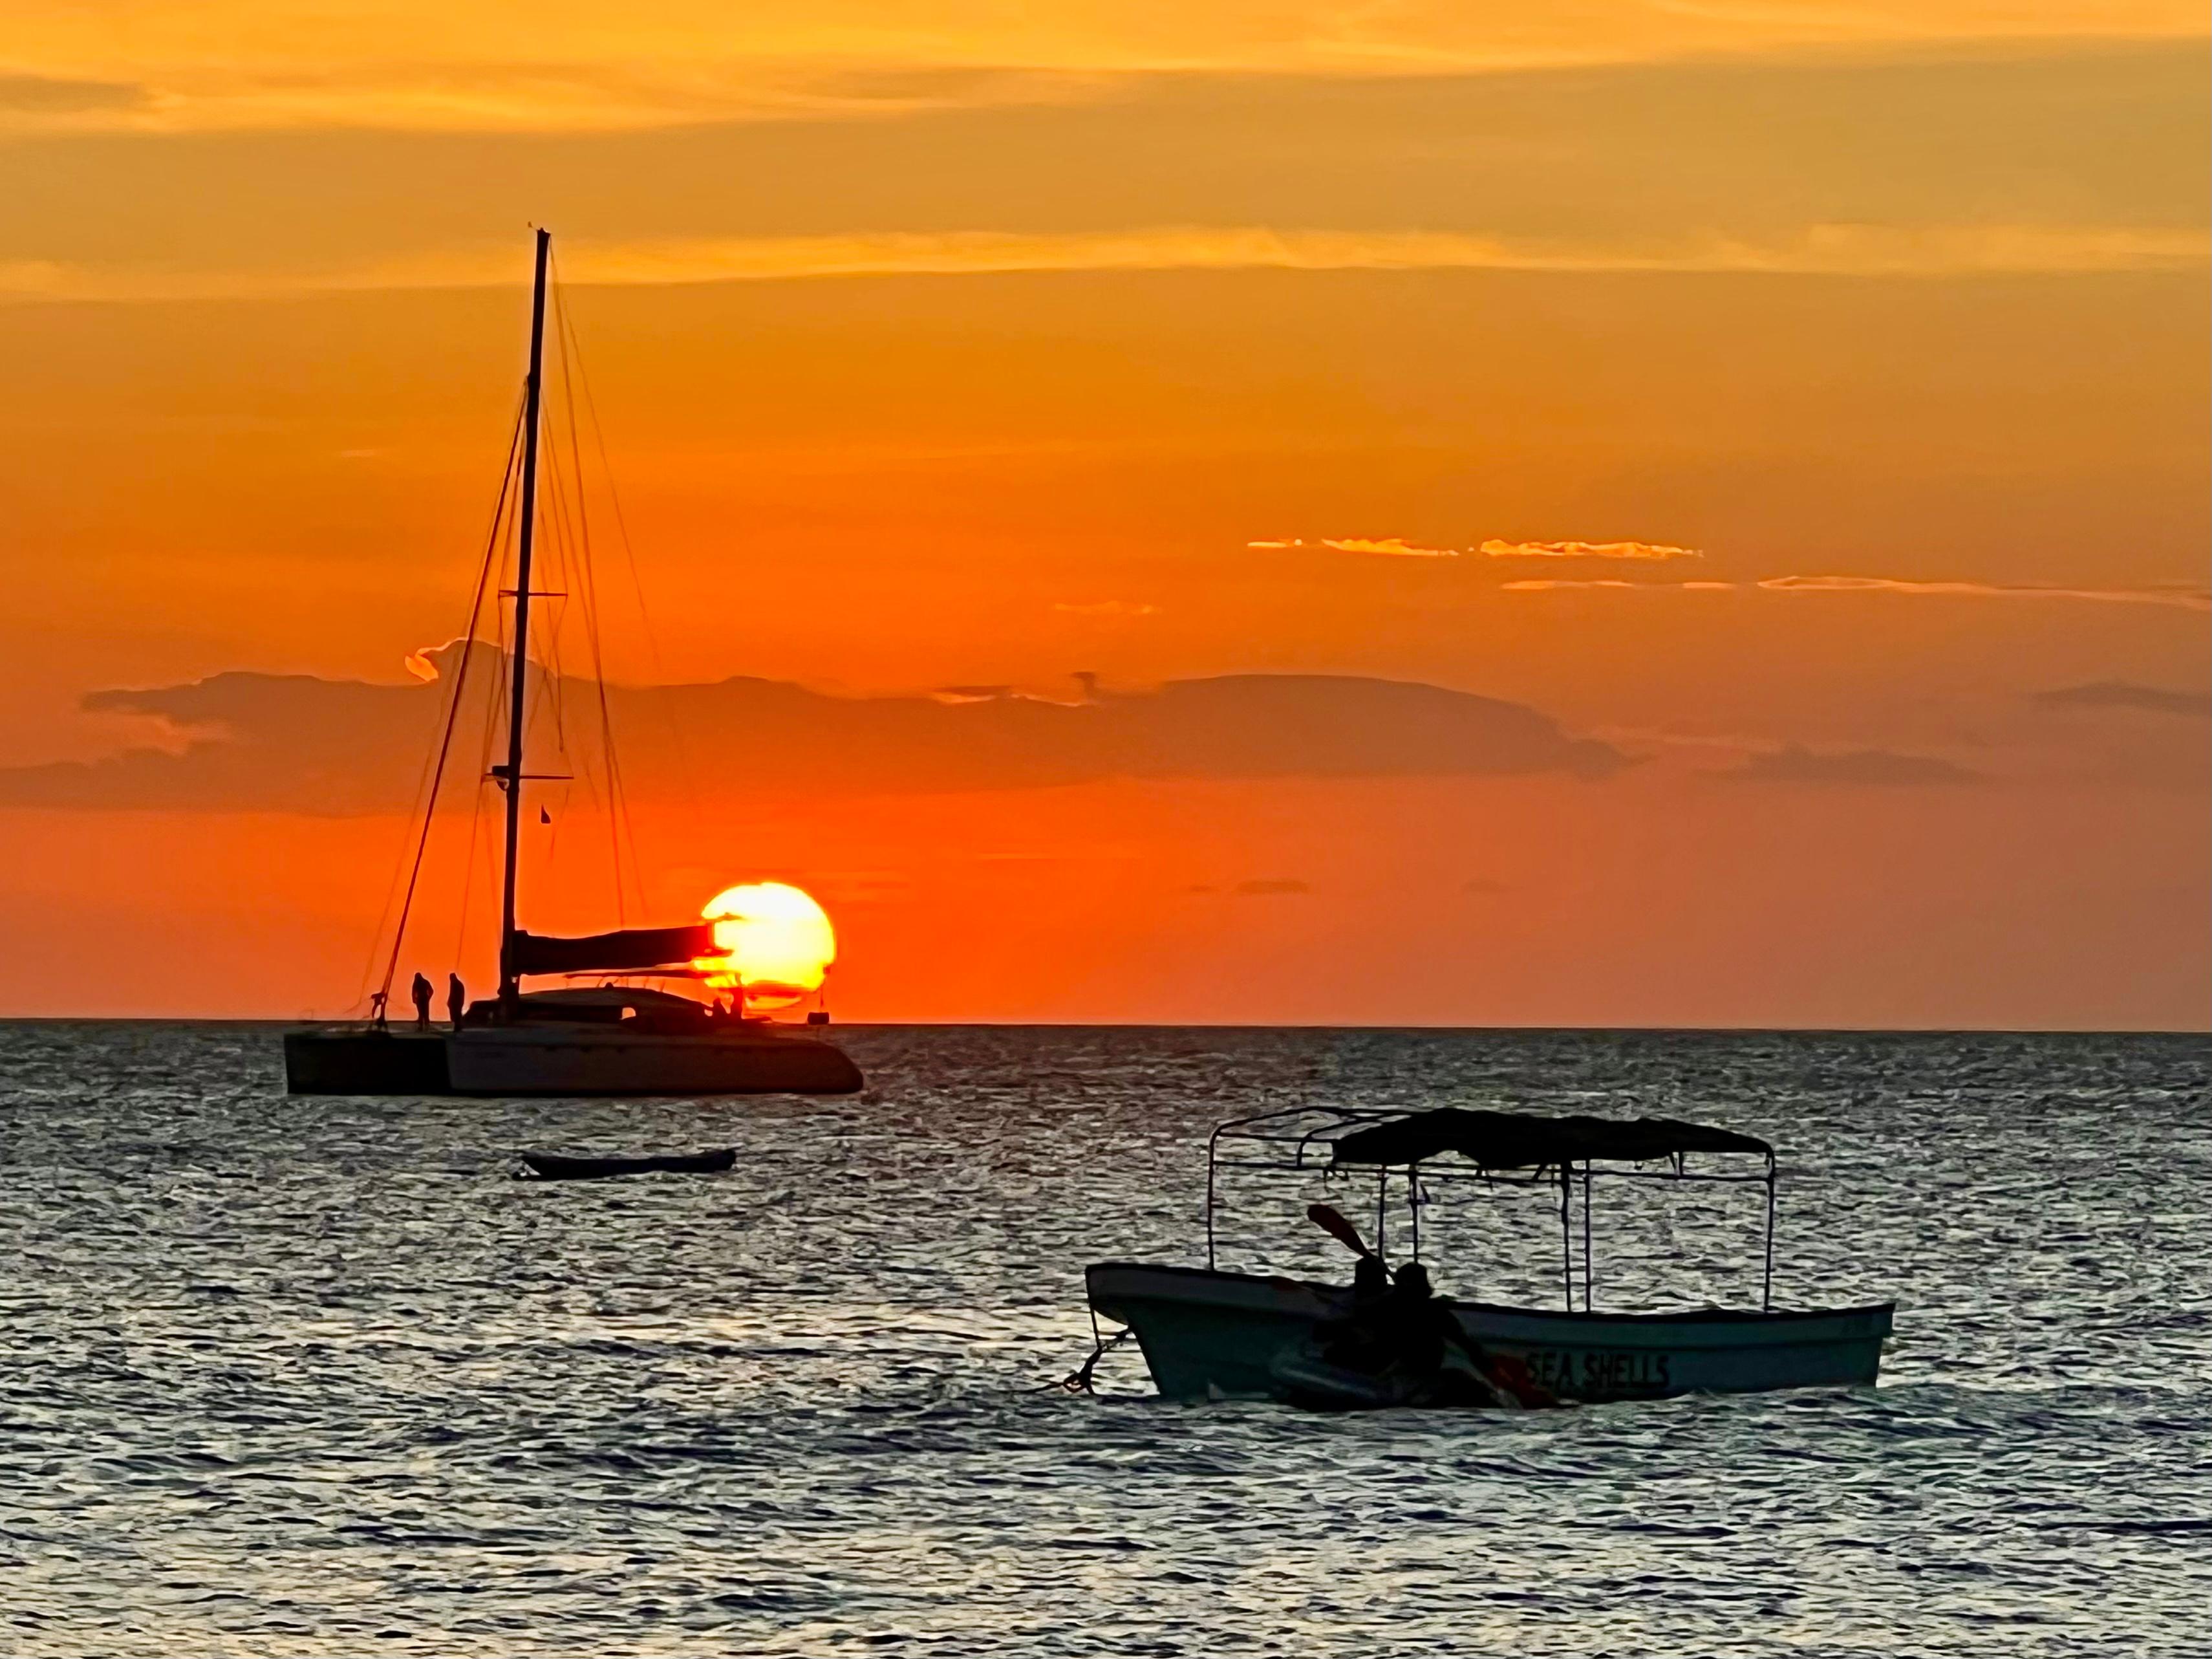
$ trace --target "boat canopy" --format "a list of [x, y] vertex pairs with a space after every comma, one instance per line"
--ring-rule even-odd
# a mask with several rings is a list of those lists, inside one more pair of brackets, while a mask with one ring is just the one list
[[1334, 1140], [1331, 1150], [1333, 1165], [1411, 1166], [1449, 1152], [1486, 1170], [1552, 1168], [1592, 1162], [1641, 1162], [1678, 1158], [1688, 1153], [1737, 1153], [1771, 1157], [1770, 1144], [1739, 1132], [1667, 1119], [1607, 1119], [1585, 1115], [1553, 1116], [1459, 1108], [1440, 1108], [1411, 1113], [1364, 1126]]
[[[1391, 1186], [1402, 1185], [1414, 1259], [1420, 1255], [1421, 1213], [1432, 1184], [1468, 1182], [1488, 1188], [1557, 1186], [1563, 1244], [1563, 1281], [1571, 1308], [1577, 1287], [1571, 1223], [1573, 1200], [1579, 1196], [1583, 1227], [1580, 1286], [1584, 1310], [1592, 1309], [1591, 1194], [1595, 1179], [1755, 1184], [1765, 1187], [1766, 1218], [1762, 1305], [1771, 1305], [1778, 1162], [1769, 1142], [1739, 1131], [1664, 1118], [1612, 1119], [1448, 1107], [1411, 1112], [1358, 1107], [1308, 1104], [1243, 1116], [1218, 1124], [1207, 1142], [1206, 1235], [1208, 1267], [1217, 1266], [1217, 1214], [1221, 1208], [1221, 1176], [1228, 1171], [1269, 1172], [1301, 1178], [1372, 1180], [1375, 1184], [1374, 1245], [1382, 1248]], [[1756, 1167], [1690, 1168], [1690, 1154], [1747, 1156], [1759, 1160]]]
[[628, 930], [579, 937], [540, 936], [518, 930], [512, 940], [511, 970], [517, 976], [601, 973], [631, 973], [673, 965], [688, 965], [695, 959], [720, 954], [711, 923], [684, 926]]

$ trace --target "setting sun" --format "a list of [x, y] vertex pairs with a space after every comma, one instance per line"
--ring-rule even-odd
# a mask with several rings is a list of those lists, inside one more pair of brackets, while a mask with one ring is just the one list
[[809, 894], [780, 881], [735, 885], [719, 894], [702, 908], [702, 915], [714, 924], [714, 939], [725, 955], [700, 961], [709, 985], [726, 990], [742, 985], [748, 1002], [772, 1006], [790, 1003], [820, 988], [836, 954], [834, 932], [826, 912]]

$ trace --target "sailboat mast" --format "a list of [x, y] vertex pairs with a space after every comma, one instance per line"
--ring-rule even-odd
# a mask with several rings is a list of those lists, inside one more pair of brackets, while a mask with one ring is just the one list
[[507, 760], [499, 771], [505, 790], [505, 841], [500, 961], [500, 1000], [511, 1012], [519, 994], [519, 973], [515, 959], [517, 880], [520, 834], [530, 611], [540, 420], [541, 376], [550, 232], [540, 228], [535, 234], [535, 265], [529, 361], [525, 398], [525, 442], [520, 497]]

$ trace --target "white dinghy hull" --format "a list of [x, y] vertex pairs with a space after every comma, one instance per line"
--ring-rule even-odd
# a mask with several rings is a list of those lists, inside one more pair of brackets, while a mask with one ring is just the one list
[[[1452, 1309], [1470, 1339], [1491, 1353], [1518, 1359], [1561, 1400], [1590, 1402], [1656, 1399], [1696, 1392], [1734, 1393], [1874, 1385], [1894, 1304], [1796, 1312], [1719, 1311], [1631, 1314], [1560, 1312], [1462, 1302]], [[1181, 1267], [1103, 1262], [1086, 1269], [1089, 1303], [1099, 1316], [1131, 1327], [1160, 1394], [1171, 1399], [1291, 1399], [1282, 1361], [1310, 1349], [1320, 1322], [1340, 1316], [1350, 1306], [1346, 1290], [1311, 1282]]]

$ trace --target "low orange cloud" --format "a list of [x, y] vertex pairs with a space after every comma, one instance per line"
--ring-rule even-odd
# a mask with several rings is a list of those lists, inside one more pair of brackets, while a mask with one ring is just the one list
[[[1579, 737], [1534, 707], [1420, 682], [1350, 675], [1243, 674], [1169, 680], [1147, 690], [1109, 692], [1084, 673], [1080, 701], [1051, 702], [1000, 684], [951, 683], [920, 696], [841, 697], [760, 679], [604, 689], [608, 723], [623, 735], [623, 786], [631, 799], [687, 799], [698, 792], [691, 754], [714, 753], [735, 777], [777, 778], [784, 787], [828, 796], [1058, 787], [1109, 779], [1506, 776], [1551, 772], [1596, 780], [1627, 769], [1630, 759], [1607, 743]], [[429, 655], [440, 681], [382, 684], [234, 671], [182, 686], [91, 693], [87, 709], [162, 720], [191, 735], [179, 749], [140, 745], [92, 760], [0, 766], [0, 807], [288, 812], [350, 816], [399, 811], [416, 795], [423, 743], [470, 663], [454, 753], [477, 753], [500, 713], [489, 698], [505, 663], [489, 646], [448, 646]], [[602, 741], [576, 726], [541, 732], [572, 786], [547, 798], [588, 808], [607, 772]], [[544, 694], [573, 709], [599, 706], [597, 689], [582, 680], [538, 676]], [[482, 788], [455, 783], [442, 800], [458, 810], [482, 798]]]

